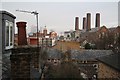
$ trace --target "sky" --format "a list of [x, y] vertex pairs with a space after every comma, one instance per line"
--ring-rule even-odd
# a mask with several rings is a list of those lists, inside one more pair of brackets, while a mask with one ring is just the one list
[[[52, 30], [56, 31], [59, 34], [65, 31], [74, 30], [75, 22], [75, 17], [79, 17], [79, 28], [82, 29], [83, 16], [84, 17], [86, 17], [86, 13], [91, 13], [91, 25], [93, 29], [95, 25], [95, 17], [96, 13], [100, 13], [101, 18], [101, 22], [100, 25], [102, 26], [104, 25], [109, 28], [112, 27], [116, 27], [118, 24], [118, 0], [104, 0], [107, 2], [105, 2], [101, 0], [101, 2], [95, 2], [95, 0], [90, 0], [87, 2], [88, 0], [81, 0], [80, 2], [77, 0], [74, 1], [70, 0], [72, 2], [69, 2], [66, 0], [66, 2], [63, 1], [59, 2], [52, 0], [52, 2], [50, 2], [47, 0], [42, 0], [39, 2], [37, 2], [37, 0], [33, 2], [32, 0], [28, 2], [26, 1], [25, 3], [24, 1], [20, 2], [15, 2], [15, 0], [2, 0], [2, 3], [0, 3], [2, 5], [1, 8], [3, 10], [5, 10], [11, 13], [16, 16], [16, 18], [15, 22], [22, 21], [28, 22], [27, 23], [27, 33], [29, 33], [35, 31], [36, 31], [36, 19], [35, 15], [27, 13], [19, 12], [15, 11], [19, 9], [20, 10], [33, 11], [37, 11], [39, 14], [39, 29], [42, 30], [43, 30], [45, 26], [46, 26], [49, 31]], [[17, 34], [17, 29], [15, 26], [15, 31]]]

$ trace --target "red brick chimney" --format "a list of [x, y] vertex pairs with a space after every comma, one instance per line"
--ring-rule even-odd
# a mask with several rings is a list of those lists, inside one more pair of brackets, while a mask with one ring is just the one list
[[75, 17], [75, 30], [79, 30], [79, 17]]
[[91, 28], [91, 13], [87, 13], [87, 22], [86, 31], [89, 31]]
[[17, 22], [16, 25], [17, 23], [18, 31], [18, 45], [27, 45], [27, 41], [26, 32], [26, 22]]
[[86, 29], [86, 17], [83, 17], [83, 29]]
[[96, 16], [95, 27], [100, 27], [100, 13], [96, 13]]

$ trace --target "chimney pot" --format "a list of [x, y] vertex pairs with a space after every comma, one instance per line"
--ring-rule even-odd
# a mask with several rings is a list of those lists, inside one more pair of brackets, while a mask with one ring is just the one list
[[28, 23], [24, 22], [17, 22], [16, 25], [17, 23], [18, 31], [18, 45], [27, 45], [27, 41], [26, 32], [26, 24]]

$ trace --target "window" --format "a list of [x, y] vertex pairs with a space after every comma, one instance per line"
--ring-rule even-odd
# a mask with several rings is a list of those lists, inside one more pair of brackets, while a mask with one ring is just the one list
[[9, 23], [10, 22], [6, 21], [6, 34], [5, 32], [6, 36], [5, 34], [6, 40], [5, 38], [6, 42], [5, 40], [6, 46], [9, 46]]
[[10, 22], [10, 46], [13, 45], [13, 24], [14, 23]]
[[5, 22], [5, 43], [6, 49], [12, 48], [13, 46], [13, 22], [11, 22], [7, 20]]

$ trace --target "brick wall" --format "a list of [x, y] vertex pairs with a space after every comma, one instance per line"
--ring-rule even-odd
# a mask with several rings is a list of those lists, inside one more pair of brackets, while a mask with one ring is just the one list
[[10, 57], [11, 63], [11, 76], [12, 80], [17, 80], [21, 78], [23, 78], [20, 80], [30, 80], [31, 76], [30, 77], [31, 73], [31, 68], [36, 68], [34, 69], [39, 70], [39, 50], [41, 50], [36, 47], [23, 47], [21, 48], [16, 48], [12, 49], [12, 53]]
[[24, 79], [29, 80], [30, 76], [30, 64], [31, 54], [29, 53], [22, 53], [18, 54], [12, 54], [11, 57], [11, 72], [12, 80], [16, 80], [22, 78], [22, 80]]
[[103, 63], [99, 63], [98, 73], [98, 77], [99, 79], [106, 78], [112, 79], [112, 80], [119, 77], [120, 79], [120, 72], [110, 67]]

